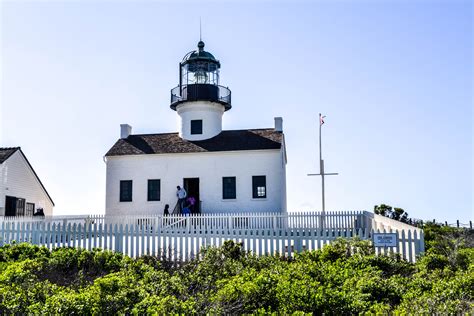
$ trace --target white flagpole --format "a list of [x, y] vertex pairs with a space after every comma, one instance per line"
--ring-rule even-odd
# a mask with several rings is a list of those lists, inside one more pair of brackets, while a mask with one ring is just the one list
[[320, 162], [320, 173], [322, 181], [322, 217], [324, 220], [325, 216], [325, 183], [324, 162], [322, 158], [322, 137], [321, 133], [322, 121], [322, 117], [320, 112], [319, 114], [319, 142]]
[[318, 174], [308, 174], [308, 176], [321, 176], [322, 182], [322, 202], [321, 223], [321, 227], [325, 229], [325, 218], [326, 214], [325, 209], [325, 176], [328, 175], [338, 175], [338, 173], [325, 173], [324, 166], [324, 161], [322, 158], [322, 135], [321, 131], [323, 122], [323, 118], [320, 112], [319, 114], [319, 146], [320, 168], [320, 173]]

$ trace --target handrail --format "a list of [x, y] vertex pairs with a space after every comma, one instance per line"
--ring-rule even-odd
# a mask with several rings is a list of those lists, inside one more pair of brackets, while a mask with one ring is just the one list
[[206, 84], [188, 84], [186, 85], [179, 85], [171, 89], [171, 108], [175, 109], [175, 108], [179, 103], [187, 101], [197, 101], [199, 100], [217, 102], [223, 104], [227, 110], [231, 108], [231, 90], [227, 87], [222, 86], [218, 85]]

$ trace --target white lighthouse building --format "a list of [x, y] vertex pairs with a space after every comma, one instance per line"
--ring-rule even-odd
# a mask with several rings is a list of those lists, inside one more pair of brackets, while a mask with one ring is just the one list
[[275, 118], [275, 125], [271, 128], [236, 130], [222, 130], [222, 116], [231, 109], [231, 92], [229, 88], [219, 85], [220, 62], [210, 53], [204, 50], [204, 43], [200, 40], [197, 50], [186, 54], [179, 66], [179, 85], [171, 90], [171, 103], [170, 108], [178, 113], [179, 129], [178, 133], [144, 134], [133, 134], [131, 125], [121, 124], [120, 138], [106, 154], [106, 215], [125, 215], [162, 214], [166, 204], [170, 205], [170, 214], [177, 203], [177, 186], [183, 187], [187, 192], [187, 197], [193, 197], [196, 201], [191, 210], [196, 213], [267, 212], [286, 212], [286, 156], [282, 118]]

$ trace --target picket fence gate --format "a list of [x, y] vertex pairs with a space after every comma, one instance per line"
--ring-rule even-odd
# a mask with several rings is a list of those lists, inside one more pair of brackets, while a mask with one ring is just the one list
[[414, 262], [419, 254], [424, 251], [424, 242], [422, 230], [402, 223], [387, 221], [368, 212], [346, 212], [337, 214], [304, 213], [282, 214], [273, 213], [261, 214], [223, 214], [184, 216], [165, 216], [155, 215], [112, 217], [103, 215], [85, 216], [62, 216], [39, 218], [0, 218], [0, 246], [16, 242], [26, 242], [47, 247], [49, 249], [60, 247], [70, 247], [88, 249], [100, 248], [122, 253], [132, 257], [147, 255], [164, 257], [177, 262], [187, 261], [198, 256], [201, 249], [208, 246], [221, 246], [227, 239], [243, 243], [244, 248], [258, 255], [278, 254], [290, 257], [301, 251], [319, 249], [338, 238], [349, 238], [358, 237], [363, 240], [370, 240], [374, 233], [397, 233], [398, 239], [396, 247], [375, 247], [376, 254], [398, 253], [408, 261]]

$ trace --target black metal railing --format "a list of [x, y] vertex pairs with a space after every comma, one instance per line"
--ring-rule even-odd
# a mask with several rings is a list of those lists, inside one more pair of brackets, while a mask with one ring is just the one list
[[171, 90], [171, 108], [176, 110], [176, 107], [179, 103], [189, 101], [208, 101], [217, 102], [223, 104], [227, 110], [231, 108], [231, 92], [229, 88], [222, 86], [215, 85], [209, 84], [188, 84], [186, 85], [178, 86], [172, 89]]

